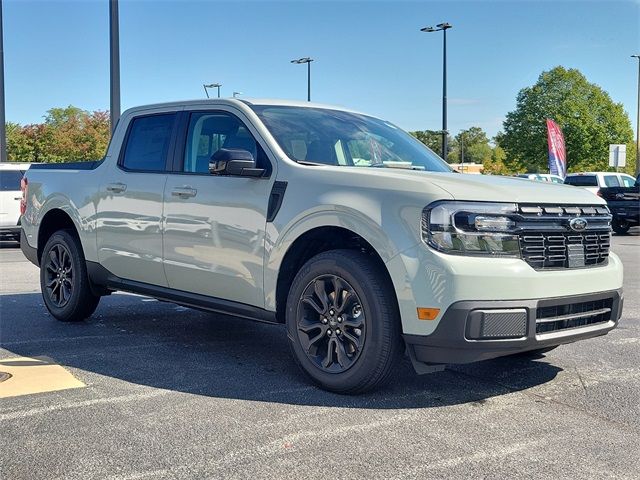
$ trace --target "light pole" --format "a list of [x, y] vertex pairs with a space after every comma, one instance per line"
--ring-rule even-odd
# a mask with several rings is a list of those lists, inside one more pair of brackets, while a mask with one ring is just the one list
[[464, 173], [464, 132], [460, 132], [460, 141], [461, 153], [460, 164], [461, 162], [460, 168], [461, 172], [459, 173]]
[[233, 94], [233, 98], [237, 98], [236, 97], [243, 94], [243, 92], [234, 91]]
[[314, 61], [315, 60], [309, 57], [302, 57], [304, 58], [294, 59], [296, 60], [291, 60], [291, 63], [300, 64], [307, 64], [307, 101], [311, 102], [311, 82], [310, 78], [311, 76], [310, 65], [312, 61]]
[[447, 64], [446, 59], [446, 30], [453, 27], [451, 24], [445, 22], [439, 24], [434, 27], [425, 27], [419, 30], [429, 33], [432, 32], [443, 31], [443, 84], [442, 107], [442, 152], [442, 156], [445, 161], [447, 160], [448, 149], [447, 114], [447, 72], [446, 68]]
[[120, 97], [120, 71], [119, 48], [119, 23], [118, 0], [110, 0], [110, 113], [111, 131], [113, 132], [120, 115], [121, 102]]
[[210, 98], [208, 92], [207, 88], [217, 88], [217, 98], [220, 98], [220, 87], [223, 85], [219, 83], [213, 83], [211, 84], [203, 84], [203, 85], [207, 98]]
[[636, 178], [640, 173], [640, 55], [636, 54], [630, 57], [638, 59], [638, 96], [637, 103], [638, 101], [637, 110], [636, 136], [636, 170], [635, 168]]
[[5, 113], [5, 98], [4, 67], [3, 36], [2, 1], [0, 1], [0, 162], [7, 162], [6, 136]]

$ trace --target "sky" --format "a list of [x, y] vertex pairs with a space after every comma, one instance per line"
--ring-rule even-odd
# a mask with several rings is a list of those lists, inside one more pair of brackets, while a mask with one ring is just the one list
[[[234, 91], [243, 92], [243, 97], [306, 99], [306, 66], [289, 63], [294, 58], [312, 56], [312, 101], [340, 105], [381, 117], [408, 130], [441, 129], [442, 33], [422, 33], [419, 28], [447, 21], [454, 26], [447, 32], [449, 132], [479, 125], [492, 137], [501, 129], [505, 114], [515, 108], [517, 91], [534, 83], [542, 71], [561, 65], [581, 70], [589, 80], [607, 90], [614, 101], [622, 103], [635, 128], [638, 66], [630, 54], [640, 53], [640, 3], [636, 0], [619, 1], [407, 1], [264, 1], [120, 0], [120, 41], [122, 109], [144, 104], [204, 97], [203, 83], [222, 83], [222, 96], [231, 96]], [[40, 122], [49, 108], [73, 105], [89, 111], [109, 109], [109, 23], [108, 0], [45, 1], [23, 0], [3, 0], [6, 120], [24, 124]]]

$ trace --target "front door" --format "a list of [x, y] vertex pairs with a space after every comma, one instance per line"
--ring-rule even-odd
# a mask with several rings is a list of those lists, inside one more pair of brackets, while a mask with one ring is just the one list
[[[185, 113], [186, 131], [183, 141], [177, 140], [178, 170], [168, 175], [164, 193], [164, 263], [169, 287], [175, 289], [243, 303], [264, 308], [263, 279], [263, 263], [267, 205], [272, 184], [271, 165], [262, 148], [243, 122], [231, 112], [215, 111]], [[258, 167], [265, 168], [265, 177], [255, 178], [211, 175], [209, 171], [209, 159], [220, 147], [249, 150], [257, 161]]]
[[167, 178], [167, 166], [170, 162], [172, 133], [177, 120], [177, 113], [163, 113], [135, 117], [130, 122], [124, 142], [124, 149], [117, 162], [111, 162], [111, 170], [104, 174], [97, 209], [97, 239], [98, 255], [101, 265], [118, 277], [160, 286], [167, 286], [162, 259], [162, 218], [164, 189]]

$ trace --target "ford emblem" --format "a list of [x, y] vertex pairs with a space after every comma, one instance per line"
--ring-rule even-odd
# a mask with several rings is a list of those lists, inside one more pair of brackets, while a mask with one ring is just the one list
[[573, 218], [569, 223], [570, 228], [575, 231], [578, 232], [584, 231], [587, 227], [588, 223], [586, 219], [578, 217], [579, 218]]

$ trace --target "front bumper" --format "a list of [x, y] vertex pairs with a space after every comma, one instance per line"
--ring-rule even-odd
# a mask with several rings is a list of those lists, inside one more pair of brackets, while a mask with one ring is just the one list
[[[606, 334], [616, 326], [621, 315], [623, 303], [622, 289], [598, 293], [533, 300], [491, 301], [462, 301], [452, 304], [445, 313], [433, 333], [427, 336], [405, 334], [404, 339], [412, 359], [426, 364], [463, 364], [573, 342]], [[580, 320], [580, 314], [561, 314], [577, 305], [585, 305], [585, 309], [592, 307], [594, 311], [610, 310], [598, 317], [591, 316], [585, 311], [583, 317], [591, 320]], [[493, 317], [499, 320], [491, 324], [485, 335], [481, 333], [482, 314], [492, 315], [492, 311], [504, 317]], [[566, 318], [558, 321], [558, 325], [567, 325], [553, 331], [539, 331], [547, 327], [539, 327], [543, 323], [550, 324], [549, 319]], [[545, 318], [554, 308], [560, 315]]]

